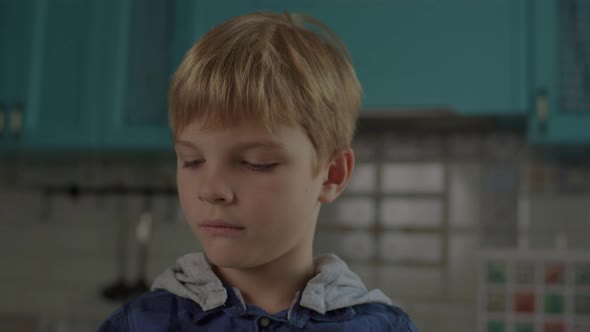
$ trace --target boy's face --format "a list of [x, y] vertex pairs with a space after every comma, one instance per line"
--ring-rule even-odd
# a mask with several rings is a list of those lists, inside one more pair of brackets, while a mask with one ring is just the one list
[[240, 268], [251, 268], [270, 262], [284, 255], [310, 252], [319, 208], [322, 185], [327, 175], [326, 166], [315, 176], [313, 171], [314, 151], [312, 144], [301, 128], [279, 127], [272, 135], [261, 126], [246, 122], [227, 129], [202, 129], [198, 122], [193, 122], [178, 135], [175, 146], [178, 159], [177, 178], [180, 203], [186, 220], [197, 237], [211, 262], [219, 267]]

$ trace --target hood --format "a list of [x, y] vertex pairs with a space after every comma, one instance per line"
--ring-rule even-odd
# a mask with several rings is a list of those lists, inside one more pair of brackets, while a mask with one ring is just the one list
[[[379, 290], [368, 291], [358, 276], [348, 268], [347, 264], [335, 255], [330, 254], [316, 257], [314, 261], [317, 273], [313, 278], [309, 280], [305, 288], [301, 291], [300, 306], [307, 308], [323, 315], [328, 311], [367, 303], [380, 303], [391, 305], [391, 300]], [[228, 297], [227, 292], [223, 284], [213, 271], [204, 253], [191, 253], [178, 258], [175, 267], [166, 270], [156, 278], [151, 288], [153, 290], [162, 289], [181, 297], [193, 300], [205, 311], [213, 309], [224, 305]], [[239, 290], [235, 289], [236, 295], [240, 296]]]

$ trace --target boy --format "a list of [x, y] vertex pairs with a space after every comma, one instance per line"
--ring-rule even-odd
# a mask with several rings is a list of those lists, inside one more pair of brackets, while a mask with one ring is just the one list
[[[350, 147], [361, 102], [361, 88], [345, 47], [332, 32], [315, 19], [294, 14], [254, 13], [233, 18], [212, 29], [187, 52], [171, 83], [169, 112], [178, 160], [177, 179], [180, 202], [185, 218], [202, 245], [205, 253], [193, 253], [181, 257], [174, 268], [166, 271], [155, 280], [151, 291], [116, 311], [101, 327], [99, 331], [253, 331], [262, 330], [285, 331], [295, 330], [318, 331], [383, 331], [412, 332], [418, 330], [405, 313], [392, 305], [390, 300], [379, 290], [367, 291], [363, 283], [338, 257], [331, 255], [313, 258], [312, 243], [320, 206], [334, 201], [346, 187], [354, 166], [354, 154]], [[320, 29], [319, 34], [308, 30], [307, 25]]]

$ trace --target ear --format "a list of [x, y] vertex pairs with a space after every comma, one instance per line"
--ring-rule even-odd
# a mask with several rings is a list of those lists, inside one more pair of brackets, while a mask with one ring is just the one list
[[333, 156], [328, 165], [327, 174], [324, 175], [325, 177], [318, 199], [321, 203], [326, 204], [333, 202], [345, 189], [350, 179], [355, 163], [355, 158], [354, 151], [350, 148], [348, 148], [339, 152]]

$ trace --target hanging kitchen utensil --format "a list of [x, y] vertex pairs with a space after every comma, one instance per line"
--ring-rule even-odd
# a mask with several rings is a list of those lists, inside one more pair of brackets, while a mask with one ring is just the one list
[[147, 272], [148, 248], [152, 227], [152, 219], [151, 204], [148, 205], [141, 215], [136, 230], [136, 239], [138, 247], [138, 254], [137, 275], [135, 284], [131, 288], [133, 296], [141, 294], [149, 290], [149, 287], [147, 283]]
[[[117, 268], [117, 280], [103, 288], [101, 292], [102, 297], [108, 300], [115, 301], [124, 300], [128, 295], [130, 288], [125, 279], [127, 263], [127, 241], [129, 229], [129, 224], [126, 218], [122, 218], [119, 224], [120, 228], [118, 234], [116, 254]], [[120, 197], [122, 202], [124, 197]]]
[[126, 298], [129, 291], [129, 287], [125, 280], [125, 272], [127, 264], [126, 247], [126, 240], [128, 232], [128, 223], [126, 219], [120, 223], [119, 237], [118, 237], [116, 254], [117, 264], [117, 274], [118, 276], [116, 281], [106, 286], [101, 292], [102, 296], [107, 300], [116, 301], [121, 300]]

